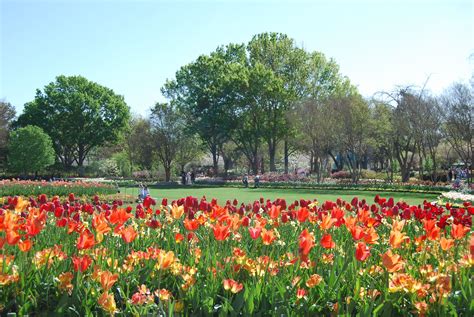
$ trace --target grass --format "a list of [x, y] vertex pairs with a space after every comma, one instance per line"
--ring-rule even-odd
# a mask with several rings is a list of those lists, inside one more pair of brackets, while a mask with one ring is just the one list
[[[302, 199], [316, 199], [321, 202], [328, 200], [335, 201], [338, 197], [350, 202], [354, 196], [365, 200], [371, 204], [377, 192], [372, 191], [350, 190], [330, 190], [308, 189], [287, 189], [247, 188], [202, 187], [180, 186], [170, 187], [149, 188], [150, 194], [153, 198], [160, 200], [165, 197], [169, 200], [173, 200], [189, 196], [200, 198], [205, 195], [208, 200], [216, 198], [220, 204], [224, 204], [228, 200], [232, 200], [235, 198], [240, 202], [248, 203], [257, 200], [261, 197], [272, 200], [279, 198], [285, 199], [289, 202]], [[438, 195], [433, 194], [398, 192], [381, 192], [379, 196], [386, 197], [393, 197], [396, 202], [402, 200], [410, 204], [421, 204], [424, 200], [431, 201], [435, 201]], [[121, 193], [125, 194], [138, 196], [138, 188], [129, 188], [121, 188]]]

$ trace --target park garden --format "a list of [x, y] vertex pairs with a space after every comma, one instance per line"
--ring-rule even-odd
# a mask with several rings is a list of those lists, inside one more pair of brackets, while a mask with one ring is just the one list
[[289, 316], [397, 316], [401, 315], [438, 316], [470, 316], [474, 314], [474, 237], [471, 229], [474, 205], [472, 181], [474, 85], [455, 82], [437, 97], [422, 87], [406, 86], [380, 92], [366, 99], [340, 70], [336, 61], [317, 51], [307, 51], [284, 33], [265, 33], [256, 35], [247, 43], [223, 45], [181, 67], [160, 90], [166, 101], [151, 105], [148, 117], [132, 114], [123, 96], [84, 77], [60, 75], [38, 92], [19, 115], [6, 100], [0, 103], [0, 314], [87, 316], [98, 315], [147, 316], [268, 315]]

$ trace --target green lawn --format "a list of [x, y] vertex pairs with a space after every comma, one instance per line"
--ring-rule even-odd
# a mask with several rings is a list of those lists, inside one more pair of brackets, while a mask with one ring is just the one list
[[[288, 203], [301, 199], [316, 199], [321, 202], [328, 200], [335, 201], [338, 197], [348, 201], [357, 196], [360, 199], [365, 199], [369, 202], [372, 202], [377, 192], [371, 191], [347, 190], [329, 190], [307, 189], [267, 189], [261, 188], [257, 189], [251, 188], [243, 188], [195, 187], [177, 187], [175, 188], [153, 188], [149, 189], [152, 197], [161, 201], [162, 198], [168, 198], [168, 200], [172, 200], [189, 196], [200, 198], [205, 195], [209, 202], [214, 197], [222, 204], [227, 200], [232, 200], [235, 198], [240, 202], [248, 203], [257, 200], [261, 197], [272, 200], [279, 198], [284, 198]], [[438, 195], [417, 193], [387, 192], [380, 193], [380, 197], [393, 197], [396, 201], [403, 200], [410, 204], [420, 204], [424, 200], [435, 201]], [[138, 196], [138, 188], [122, 188], [121, 193]]]

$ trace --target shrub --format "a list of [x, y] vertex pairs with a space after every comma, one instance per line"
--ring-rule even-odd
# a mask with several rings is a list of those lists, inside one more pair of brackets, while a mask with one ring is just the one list
[[336, 179], [351, 179], [351, 175], [349, 171], [342, 170], [342, 171], [335, 172], [331, 174], [331, 178]]

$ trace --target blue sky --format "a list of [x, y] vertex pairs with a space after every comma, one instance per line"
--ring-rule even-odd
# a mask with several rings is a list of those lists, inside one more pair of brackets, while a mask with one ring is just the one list
[[52, 0], [48, 1], [1, 0], [1, 13], [0, 98], [10, 101], [20, 113], [24, 103], [33, 99], [37, 88], [42, 88], [58, 75], [81, 75], [110, 88], [124, 97], [134, 113], [145, 114], [156, 101], [165, 101], [159, 90], [167, 78], [172, 78], [179, 67], [223, 44], [248, 42], [254, 34], [270, 31], [286, 33], [307, 50], [316, 50], [336, 59], [343, 74], [348, 76], [364, 96], [371, 96], [374, 92], [391, 89], [396, 85], [414, 84], [422, 86], [429, 75], [428, 88], [437, 94], [454, 81], [468, 80], [474, 71], [474, 6], [471, 0], [427, 1], [261, 1], [162, 1]]

